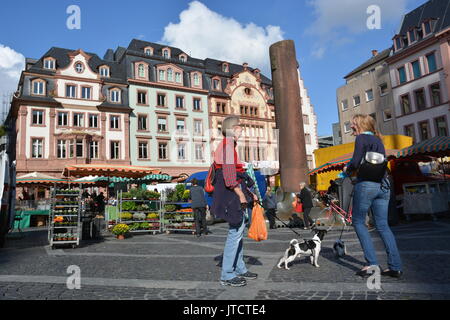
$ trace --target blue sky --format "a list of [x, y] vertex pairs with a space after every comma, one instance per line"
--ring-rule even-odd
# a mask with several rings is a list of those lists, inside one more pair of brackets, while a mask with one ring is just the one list
[[[102, 58], [106, 49], [127, 46], [132, 38], [175, 45], [198, 58], [211, 57], [237, 63], [247, 62], [253, 67], [258, 67], [270, 78], [268, 45], [282, 39], [291, 39], [295, 41], [301, 73], [318, 117], [318, 135], [332, 134], [331, 124], [338, 121], [336, 102], [336, 89], [344, 83], [343, 76], [369, 58], [372, 49], [383, 50], [391, 45], [391, 39], [400, 25], [403, 14], [426, 2], [425, 0], [268, 0], [224, 1], [204, 0], [195, 2], [178, 0], [155, 1], [141, 0], [116, 1], [96, 0], [74, 0], [10, 1], [2, 1], [0, 16], [0, 80], [0, 92], [16, 88], [17, 77], [23, 64], [19, 62], [23, 57], [39, 58], [52, 46], [76, 49], [81, 48], [86, 51], [96, 53]], [[69, 15], [65, 12], [69, 5], [78, 5], [81, 10], [81, 30], [70, 30], [65, 26]], [[381, 30], [370, 30], [365, 26], [369, 14], [365, 11], [369, 5], [378, 5], [381, 10]]]

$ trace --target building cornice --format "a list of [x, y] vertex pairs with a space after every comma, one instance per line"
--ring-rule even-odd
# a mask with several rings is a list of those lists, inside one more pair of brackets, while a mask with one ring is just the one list
[[424, 49], [429, 46], [438, 42], [438, 38], [434, 37], [430, 37], [430, 38], [424, 40], [410, 47], [403, 49], [402, 48], [400, 52], [394, 54], [393, 56], [389, 57], [385, 60], [388, 64], [392, 64], [408, 57], [413, 54], [418, 52]]
[[135, 84], [144, 86], [160, 88], [182, 91], [183, 91], [200, 94], [208, 94], [208, 90], [192, 88], [188, 87], [172, 85], [165, 83], [152, 82], [150, 81], [128, 78], [128, 82], [131, 84]]

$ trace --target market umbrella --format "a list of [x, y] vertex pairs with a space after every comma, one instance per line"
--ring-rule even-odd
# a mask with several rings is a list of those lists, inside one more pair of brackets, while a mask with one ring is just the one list
[[47, 185], [62, 184], [69, 183], [67, 179], [60, 178], [56, 178], [39, 172], [33, 172], [17, 177], [16, 180], [16, 185]]
[[[318, 167], [308, 172], [309, 176], [310, 175], [336, 170], [342, 170], [347, 163], [352, 159], [353, 153], [348, 153], [337, 157]], [[394, 158], [398, 152], [400, 150], [394, 149], [388, 149], [387, 148], [386, 153], [387, 158]]]
[[110, 177], [137, 178], [141, 178], [147, 175], [160, 173], [160, 169], [148, 167], [140, 166], [122, 165], [100, 164], [87, 164], [83, 165], [68, 165], [64, 168], [63, 175], [66, 176], [82, 177], [87, 176], [94, 175]]
[[411, 157], [423, 155], [428, 156], [439, 157], [443, 157], [450, 156], [450, 136], [438, 136], [433, 138], [422, 141], [411, 146], [400, 150], [397, 154], [397, 158], [404, 157]]

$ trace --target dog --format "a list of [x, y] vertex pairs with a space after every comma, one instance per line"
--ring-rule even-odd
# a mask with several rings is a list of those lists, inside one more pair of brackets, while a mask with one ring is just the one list
[[346, 247], [343, 241], [342, 240], [338, 240], [334, 243], [333, 247], [333, 251], [334, 253], [337, 257], [342, 257], [346, 255], [347, 254], [346, 249]]
[[278, 264], [278, 268], [282, 268], [283, 263], [286, 270], [290, 269], [288, 265], [289, 263], [293, 262], [296, 258], [302, 256], [300, 255], [310, 256], [310, 260], [311, 264], [318, 268], [320, 267], [318, 264], [318, 259], [321, 249], [321, 243], [324, 237], [327, 232], [326, 230], [315, 230], [315, 234], [313, 238], [309, 240], [305, 239], [303, 243], [299, 243], [298, 239], [294, 239], [290, 241], [290, 246], [285, 252], [284, 256], [280, 260]]

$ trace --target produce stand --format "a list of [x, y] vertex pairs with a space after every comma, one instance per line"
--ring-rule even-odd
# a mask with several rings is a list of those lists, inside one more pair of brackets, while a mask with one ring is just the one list
[[162, 232], [161, 209], [161, 201], [154, 199], [141, 199], [123, 198], [123, 192], [119, 192], [118, 199], [119, 197], [119, 223], [127, 224], [130, 228], [130, 233], [150, 233], [154, 234]]
[[404, 207], [403, 211], [409, 221], [410, 219], [410, 215], [415, 214], [430, 214], [435, 221], [436, 219], [435, 214], [448, 211], [449, 205], [450, 185], [448, 181], [444, 180], [439, 181], [429, 181], [414, 183], [408, 183], [403, 185], [404, 195]]
[[168, 234], [175, 232], [189, 232], [195, 234], [196, 230], [195, 225], [195, 221], [193, 211], [189, 202], [163, 202], [163, 219], [164, 231]]
[[55, 186], [51, 191], [52, 197], [49, 219], [48, 226], [48, 237], [51, 248], [54, 249], [56, 245], [71, 245], [73, 249], [74, 247], [79, 246], [81, 233], [81, 217], [82, 205], [81, 196], [82, 192], [81, 187], [77, 189], [60, 189]]

